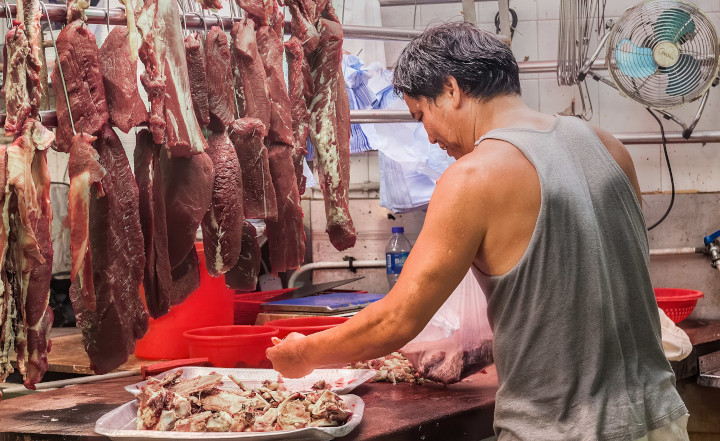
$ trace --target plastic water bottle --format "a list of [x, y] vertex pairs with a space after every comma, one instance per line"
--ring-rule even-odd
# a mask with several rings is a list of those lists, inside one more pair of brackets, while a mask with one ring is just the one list
[[392, 235], [390, 238], [386, 247], [386, 269], [389, 288], [392, 289], [399, 277], [406, 259], [408, 257], [411, 247], [409, 240], [404, 235], [404, 227], [392, 227]]

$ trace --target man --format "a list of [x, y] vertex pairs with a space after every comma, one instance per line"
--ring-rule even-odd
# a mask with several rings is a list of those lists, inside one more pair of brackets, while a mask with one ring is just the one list
[[395, 68], [394, 88], [403, 95], [414, 118], [423, 123], [430, 139], [457, 159], [442, 176], [433, 195], [422, 230], [396, 285], [382, 301], [372, 304], [342, 326], [306, 337], [294, 334], [266, 352], [276, 370], [289, 377], [305, 376], [316, 367], [383, 356], [401, 347], [419, 333], [471, 267], [488, 299], [488, 314], [494, 333], [494, 355], [499, 379], [494, 424], [498, 440], [587, 440], [686, 439], [687, 411], [674, 386], [675, 379], [661, 348], [659, 316], [648, 271], [648, 243], [640, 202], [640, 190], [632, 161], [625, 147], [611, 135], [574, 118], [545, 115], [529, 109], [521, 100], [518, 67], [510, 49], [490, 34], [462, 22], [431, 28], [404, 48]]

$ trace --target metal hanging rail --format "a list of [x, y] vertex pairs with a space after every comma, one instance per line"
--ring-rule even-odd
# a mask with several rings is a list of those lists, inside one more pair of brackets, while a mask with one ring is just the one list
[[[409, 113], [405, 111], [367, 110], [351, 110], [351, 123], [380, 123], [403, 122], [413, 122], [415, 121]], [[720, 131], [697, 131], [692, 134], [691, 139], [684, 139], [681, 132], [672, 132], [666, 133], [667, 144], [707, 143], [720, 143]], [[663, 141], [659, 133], [648, 132], [640, 133], [617, 133], [613, 135], [626, 145], [636, 145], [659, 144]], [[57, 126], [57, 119], [55, 111], [41, 111], [40, 116], [43, 125], [49, 128], [53, 128]], [[5, 115], [0, 113], [0, 126], [3, 126], [5, 121]]]

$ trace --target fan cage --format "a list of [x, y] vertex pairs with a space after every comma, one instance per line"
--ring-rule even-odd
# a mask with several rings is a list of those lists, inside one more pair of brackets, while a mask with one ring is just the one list
[[[630, 98], [648, 107], [660, 110], [680, 106], [700, 98], [711, 86], [718, 74], [718, 60], [719, 52], [717, 31], [706, 15], [694, 5], [674, 0], [650, 0], [628, 9], [611, 29], [607, 44], [607, 55], [608, 69], [613, 80], [620, 90]], [[658, 66], [652, 55], [660, 43], [672, 41], [679, 50], [677, 63], [667, 67]]]

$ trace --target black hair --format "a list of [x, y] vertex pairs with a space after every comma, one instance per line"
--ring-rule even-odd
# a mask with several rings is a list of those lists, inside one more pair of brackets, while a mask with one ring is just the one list
[[461, 90], [470, 96], [485, 101], [500, 95], [521, 95], [518, 65], [510, 48], [491, 33], [464, 22], [450, 22], [428, 29], [409, 43], [402, 52], [396, 64], [394, 72], [393, 87], [398, 96], [403, 94], [414, 98], [425, 97], [433, 102], [441, 94], [449, 76], [455, 78]]

